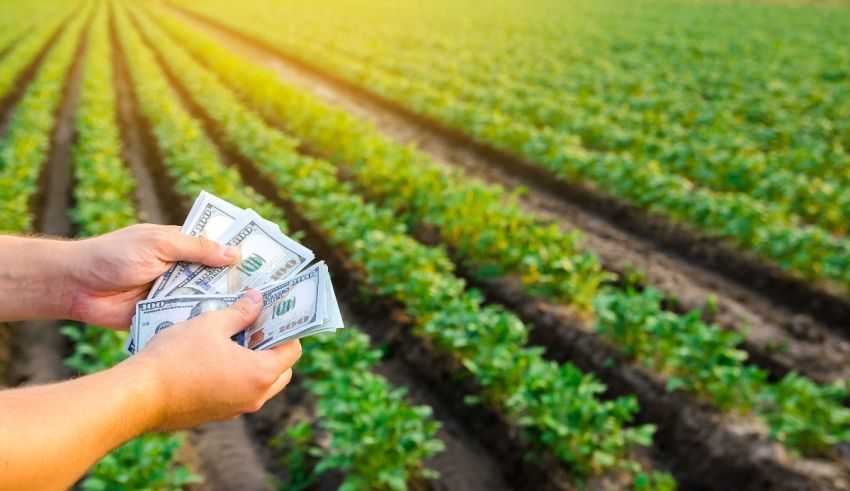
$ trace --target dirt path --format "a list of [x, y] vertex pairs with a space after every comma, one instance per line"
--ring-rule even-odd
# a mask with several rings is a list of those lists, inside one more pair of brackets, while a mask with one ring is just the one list
[[584, 247], [598, 254], [605, 268], [621, 274], [635, 268], [646, 273], [647, 283], [678, 299], [682, 311], [703, 307], [709, 298], [716, 297], [718, 310], [713, 319], [731, 329], [748, 326], [746, 348], [756, 362], [768, 369], [777, 377], [794, 369], [820, 381], [843, 379], [850, 375], [850, 343], [825, 324], [777, 304], [749, 288], [666, 250], [653, 241], [619, 227], [616, 223], [567, 200], [563, 196], [505, 169], [475, 146], [462, 143], [369, 97], [364, 97], [362, 93], [276, 53], [172, 8], [171, 12], [194, 27], [201, 28], [249, 60], [273, 70], [284, 80], [310, 92], [333, 105], [371, 123], [385, 136], [402, 144], [413, 144], [430, 155], [435, 162], [447, 168], [461, 169], [469, 175], [512, 189], [523, 186], [533, 190], [521, 199], [525, 209], [559, 225], [566, 231], [576, 229], [585, 233]]

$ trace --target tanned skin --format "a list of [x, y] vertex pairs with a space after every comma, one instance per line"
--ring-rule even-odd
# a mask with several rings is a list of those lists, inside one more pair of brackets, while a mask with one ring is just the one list
[[[231, 342], [230, 337], [250, 325], [258, 317], [263, 301], [258, 292], [250, 291], [228, 309], [204, 314], [161, 332], [138, 354], [102, 372], [62, 382], [0, 391], [0, 490], [39, 489], [65, 489], [79, 479], [90, 466], [120, 444], [146, 432], [186, 428], [207, 422], [229, 419], [258, 410], [265, 402], [285, 388], [292, 376], [292, 367], [302, 353], [298, 340], [256, 353]], [[208, 240], [181, 235], [177, 226], [136, 225], [95, 238], [75, 241], [57, 239], [0, 236], [0, 322], [45, 319], [68, 319], [124, 330], [130, 325], [136, 302], [145, 297], [154, 280], [179, 259], [218, 267], [235, 263], [239, 252]]]

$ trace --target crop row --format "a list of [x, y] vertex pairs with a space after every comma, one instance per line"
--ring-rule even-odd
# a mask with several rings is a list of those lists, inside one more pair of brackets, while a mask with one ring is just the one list
[[453, 275], [451, 263], [442, 250], [421, 245], [404, 233], [406, 227], [385, 210], [366, 203], [336, 178], [334, 167], [327, 162], [297, 154], [294, 141], [265, 124], [263, 120], [240, 104], [231, 91], [148, 22], [138, 17], [147, 37], [163, 54], [162, 59], [194, 100], [217, 125], [226, 144], [236, 149], [278, 187], [281, 196], [289, 200], [361, 269], [371, 289], [400, 302], [416, 321], [416, 332], [459, 359], [483, 389], [484, 401], [505, 411], [514, 423], [525, 429], [530, 440], [567, 462], [579, 478], [614, 468], [637, 470], [637, 465], [627, 458], [631, 445], [649, 444], [652, 427], [624, 427], [638, 407], [632, 397], [603, 402], [596, 397], [605, 387], [570, 364], [562, 366], [542, 360], [542, 349], [525, 347], [528, 329], [512, 314], [497, 306], [482, 307], [480, 295], [465, 290], [464, 282]]
[[[394, 145], [351, 116], [327, 106], [299, 90], [280, 82], [272, 73], [245, 62], [201, 34], [165, 16], [156, 17], [191, 54], [210, 67], [256, 110], [300, 137], [300, 142], [327, 152], [332, 160], [351, 169], [358, 187], [383, 198], [382, 202], [412, 223], [436, 226], [444, 241], [456, 248], [464, 259], [481, 266], [522, 275], [529, 285], [552, 292], [561, 300], [575, 298], [575, 285], [551, 282], [553, 275], [538, 274], [532, 278], [522, 266], [546, 264], [546, 260], [574, 261], [574, 251], [537, 234], [541, 240], [538, 252], [525, 239], [535, 237], [534, 226], [543, 228], [529, 215], [520, 216], [515, 205], [500, 188], [489, 187], [456, 173], [443, 172], [424, 155], [412, 149]], [[765, 371], [746, 364], [746, 354], [737, 349], [743, 336], [700, 321], [697, 313], [682, 315], [661, 311], [661, 299], [655, 292], [636, 293], [608, 289], [597, 295], [597, 284], [582, 285], [587, 299], [596, 299], [593, 310], [599, 331], [619, 345], [627, 355], [636, 355], [634, 339], [619, 334], [625, 311], [630, 332], [641, 333], [648, 349], [654, 344], [683, 348], [655, 351], [655, 359], [639, 358], [660, 372], [671, 375], [669, 386], [708, 396], [720, 409], [750, 412], [757, 406], [757, 413], [770, 423], [773, 437], [804, 453], [817, 454], [846, 439], [847, 412], [841, 404], [841, 389], [835, 386], [820, 387], [808, 380], [794, 375], [775, 385], [767, 384]], [[807, 399], [788, 402], [783, 397], [789, 384], [806, 385]], [[820, 414], [815, 423], [796, 424], [800, 409]], [[599, 273], [600, 268], [594, 255], [579, 256], [588, 271]], [[687, 326], [682, 329], [653, 329], [660, 315], [669, 326]], [[169, 61], [178, 58], [169, 50]]]
[[[627, 152], [639, 161], [656, 161], [665, 172], [685, 177], [697, 185], [721, 192], [743, 193], [758, 201], [777, 205], [792, 220], [799, 215], [805, 222], [818, 225], [833, 233], [846, 234], [850, 223], [850, 192], [842, 183], [819, 177], [801, 175], [793, 169], [775, 168], [763, 158], [733, 153], [719, 146], [719, 142], [681, 138], [688, 132], [664, 117], [664, 129], [679, 136], [678, 140], [668, 135], [658, 136], [651, 132], [656, 126], [645, 122], [649, 118], [644, 111], [625, 114], [615, 106], [610, 106], [611, 115], [591, 114], [578, 100], [567, 114], [563, 109], [567, 102], [561, 97], [553, 98], [552, 93], [539, 90], [533, 92], [507, 87], [482, 86], [471, 80], [460, 83], [451, 75], [407, 58], [369, 57], [369, 61], [356, 61], [356, 53], [342, 52], [336, 47], [319, 51], [313, 42], [316, 59], [326, 59], [331, 52], [353, 77], [364, 79], [366, 73], [376, 73], [376, 66], [383, 68], [385, 81], [378, 87], [394, 87], [402, 83], [411, 84], [407, 91], [424, 91], [423, 100], [407, 102], [415, 109], [465, 127], [471, 117], [481, 117], [480, 107], [508, 116], [519, 131], [529, 132], [554, 130], [557, 134], [577, 136], [584, 147], [603, 152]], [[433, 106], [434, 102], [450, 101], [453, 111], [466, 113], [451, 120], [444, 104]], [[631, 120], [638, 120], [631, 126], [648, 127], [644, 134], [638, 129], [624, 125]], [[372, 86], [368, 78], [362, 83]]]
[[[477, 107], [510, 116], [513, 124], [535, 131], [551, 128], [562, 134], [578, 136], [585, 147], [607, 152], [628, 152], [638, 160], [656, 160], [666, 172], [684, 176], [696, 183], [716, 191], [744, 193], [764, 202], [780, 204], [788, 212], [836, 233], [846, 234], [850, 220], [850, 194], [843, 182], [803, 175], [795, 170], [774, 166], [753, 148], [731, 150], [717, 137], [695, 139], [684, 138], [689, 131], [666, 113], [647, 115], [647, 108], [642, 106], [626, 113], [612, 101], [601, 109], [571, 94], [545, 90], [509, 76], [486, 82], [470, 73], [442, 70], [434, 66], [433, 52], [418, 49], [402, 57], [386, 56], [352, 42], [342, 32], [325, 43], [316, 43], [314, 35], [309, 44], [310, 52], [301, 51], [303, 47], [297, 40], [294, 49], [307, 58], [326, 60], [337, 66], [343, 66], [347, 74], [371, 87], [370, 74], [380, 71], [399, 82], [408, 84], [410, 91], [422, 90], [433, 97], [418, 101], [405, 99], [415, 109], [428, 112], [434, 101], [450, 101], [454, 109], [473, 113]], [[730, 122], [726, 121], [723, 134], [728, 139]], [[480, 66], [471, 63], [467, 68], [481, 70]], [[437, 116], [445, 119], [447, 112], [441, 111]], [[600, 115], [606, 108], [610, 113]]]
[[7, 132], [0, 140], [0, 230], [23, 232], [32, 230], [31, 201], [37, 190], [38, 179], [49, 149], [56, 111], [61, 100], [67, 75], [80, 39], [81, 32], [86, 16], [78, 14], [65, 29], [40, 66], [37, 75], [27, 88], [21, 100], [14, 109]]
[[[318, 410], [320, 428], [331, 435], [329, 445], [315, 448], [320, 459], [316, 472], [335, 470], [344, 471], [349, 486], [376, 489], [402, 489], [409, 480], [432, 475], [422, 467], [422, 461], [441, 449], [441, 443], [433, 438], [438, 425], [432, 421], [430, 408], [423, 406], [412, 407], [403, 400], [404, 391], [393, 390], [385, 379], [369, 372], [381, 354], [370, 349], [367, 337], [350, 327], [343, 332], [319, 339], [304, 340], [305, 354], [299, 364], [306, 388], [319, 399]], [[176, 190], [187, 197], [194, 195], [198, 189], [206, 189], [243, 206], [251, 206], [284, 226], [281, 212], [243, 183], [238, 173], [222, 164], [214, 145], [204, 133], [202, 127], [182, 109], [180, 102], [121, 9], [117, 16], [118, 30], [141, 111], [151, 126], [168, 171], [178, 184]]]
[[[137, 223], [136, 214], [131, 198], [135, 185], [134, 177], [123, 164], [120, 155], [121, 142], [116, 120], [116, 99], [110, 55], [106, 4], [100, 3], [89, 27], [86, 53], [83, 60], [83, 77], [75, 121], [76, 142], [73, 151], [73, 164], [75, 183], [73, 190], [76, 204], [71, 214], [81, 237], [97, 235]], [[174, 464], [175, 456], [183, 440], [182, 435], [152, 434], [135, 439], [114, 450], [91, 469], [80, 485], [84, 490], [107, 489], [116, 486], [137, 489], [173, 489], [197, 480], [186, 468]], [[111, 367], [127, 357], [123, 349], [126, 332], [88, 325], [69, 325], [62, 330], [74, 343], [74, 353], [65, 360], [68, 367], [80, 374], [92, 373]]]
[[23, 36], [0, 61], [0, 100], [6, 98], [14, 88], [20, 76], [33, 61], [51, 38], [67, 19], [67, 14], [75, 8], [79, 8], [83, 2], [70, 2], [57, 7], [47, 16], [49, 20], [33, 25], [31, 31]]
[[[246, 14], [231, 7], [215, 7], [216, 18], [234, 29], [259, 38], [270, 45], [280, 46], [295, 57], [311, 52], [315, 55], [303, 57], [397, 102], [443, 122], [495, 147], [523, 156], [553, 171], [562, 180], [588, 182], [650, 210], [664, 213], [711, 235], [733, 239], [741, 248], [748, 249], [794, 273], [813, 280], [828, 279], [850, 288], [850, 243], [819, 226], [802, 225], [779, 204], [755, 199], [742, 193], [720, 192], [697, 186], [686, 177], [672, 173], [659, 162], [626, 152], [603, 152], [585, 148], [577, 137], [550, 127], [539, 128], [516, 121], [511, 115], [492, 110], [488, 105], [469, 103], [432, 87], [420, 77], [378, 70], [368, 65], [328, 50], [316, 51], [315, 37], [290, 37], [286, 31], [278, 28], [258, 28], [268, 16], [246, 22]], [[803, 207], [821, 206], [836, 196], [813, 196]], [[796, 183], [784, 178], [782, 198], [795, 195], [787, 190], [795, 187]], [[693, 169], [698, 160], [689, 155], [676, 161]], [[730, 165], [728, 160], [712, 165], [724, 175], [723, 165]], [[203, 12], [211, 6], [186, 6]], [[452, 86], [465, 86], [464, 79], [456, 79]], [[245, 28], [252, 25], [250, 33]]]

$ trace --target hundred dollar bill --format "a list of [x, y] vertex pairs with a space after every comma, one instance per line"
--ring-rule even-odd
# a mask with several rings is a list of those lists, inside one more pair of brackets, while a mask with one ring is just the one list
[[[320, 262], [288, 280], [270, 284], [260, 290], [263, 298], [263, 308], [257, 320], [244, 331], [234, 336], [233, 340], [247, 348], [255, 350], [268, 349], [288, 341], [323, 332], [332, 331], [344, 326], [332, 287], [328, 270], [324, 263]], [[237, 300], [240, 295], [208, 295], [204, 296], [181, 296], [141, 301], [137, 306], [134, 324], [134, 334], [129, 352], [134, 353], [142, 348], [159, 332], [173, 325], [190, 319], [202, 313], [225, 308]]]
[[[232, 225], [235, 220], [242, 214], [244, 210], [232, 204], [205, 191], [202, 191], [194, 203], [181, 229], [181, 233], [191, 236], [204, 237], [211, 240], [215, 240]], [[191, 264], [182, 261], [174, 264], [155, 282], [147, 298], [149, 299], [161, 297], [167, 292], [175, 288], [173, 279], [182, 278], [185, 271]]]
[[332, 331], [343, 327], [341, 315], [330, 285], [329, 273], [324, 263], [319, 262], [289, 280], [268, 286], [260, 290], [263, 296], [263, 309], [256, 322], [236, 337], [236, 341], [245, 347], [252, 349], [267, 349], [290, 340], [327, 331]]
[[288, 278], [303, 269], [314, 257], [313, 252], [283, 234], [275, 225], [263, 219], [252, 210], [246, 210], [219, 236], [218, 241], [224, 244], [237, 247], [240, 253], [240, 261], [233, 266], [213, 267], [195, 264], [189, 266], [171, 280], [172, 287], [164, 296], [202, 295], [238, 293], [250, 287], [254, 287]]
[[203, 313], [222, 309], [227, 307], [238, 299], [240, 295], [173, 297], [149, 300], [139, 302], [136, 307], [136, 315], [134, 319], [133, 336], [128, 347], [129, 353], [134, 353], [143, 347], [159, 332], [175, 324], [189, 320]]

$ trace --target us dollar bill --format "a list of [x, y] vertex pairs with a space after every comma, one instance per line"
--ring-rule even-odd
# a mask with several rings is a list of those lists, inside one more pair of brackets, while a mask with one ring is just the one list
[[[202, 191], [194, 203], [181, 229], [182, 234], [197, 237], [203, 237], [215, 241], [230, 227], [239, 216], [243, 214], [244, 210], [224, 200], [205, 191]], [[181, 261], [174, 264], [161, 276], [156, 280], [147, 298], [149, 299], [161, 297], [166, 292], [175, 289], [175, 282], [171, 279], [182, 278], [185, 271], [190, 267], [190, 263]]]
[[238, 293], [246, 289], [288, 278], [303, 269], [314, 257], [313, 252], [282, 233], [277, 226], [263, 219], [251, 209], [244, 211], [217, 240], [224, 244], [236, 247], [239, 251], [239, 262], [233, 266], [213, 267], [196, 264], [188, 266], [177, 275], [173, 276], [170, 283], [172, 287], [163, 295], [168, 296], [201, 295]]
[[[297, 275], [287, 280], [270, 284], [259, 290], [264, 301], [261, 313], [253, 324], [233, 337], [234, 342], [253, 350], [268, 349], [288, 341], [324, 332], [333, 331], [343, 327], [342, 318], [334, 295], [328, 270], [323, 262], [319, 262]], [[158, 333], [174, 325], [191, 319], [203, 313], [226, 308], [237, 300], [242, 295], [199, 295], [195, 296], [180, 296], [142, 301], [137, 305], [133, 338], [130, 344], [131, 354], [140, 350]]]
[[332, 292], [328, 270], [324, 263], [319, 262], [289, 280], [268, 286], [261, 289], [264, 305], [261, 313], [256, 322], [237, 337], [237, 342], [250, 349], [267, 349], [290, 340], [323, 332], [332, 331], [342, 327], [342, 320], [335, 298], [331, 296]]
[[137, 304], [132, 339], [128, 348], [129, 352], [134, 353], [143, 347], [158, 333], [178, 323], [186, 321], [205, 313], [226, 308], [237, 300], [240, 295], [210, 296], [172, 297], [142, 301]]

